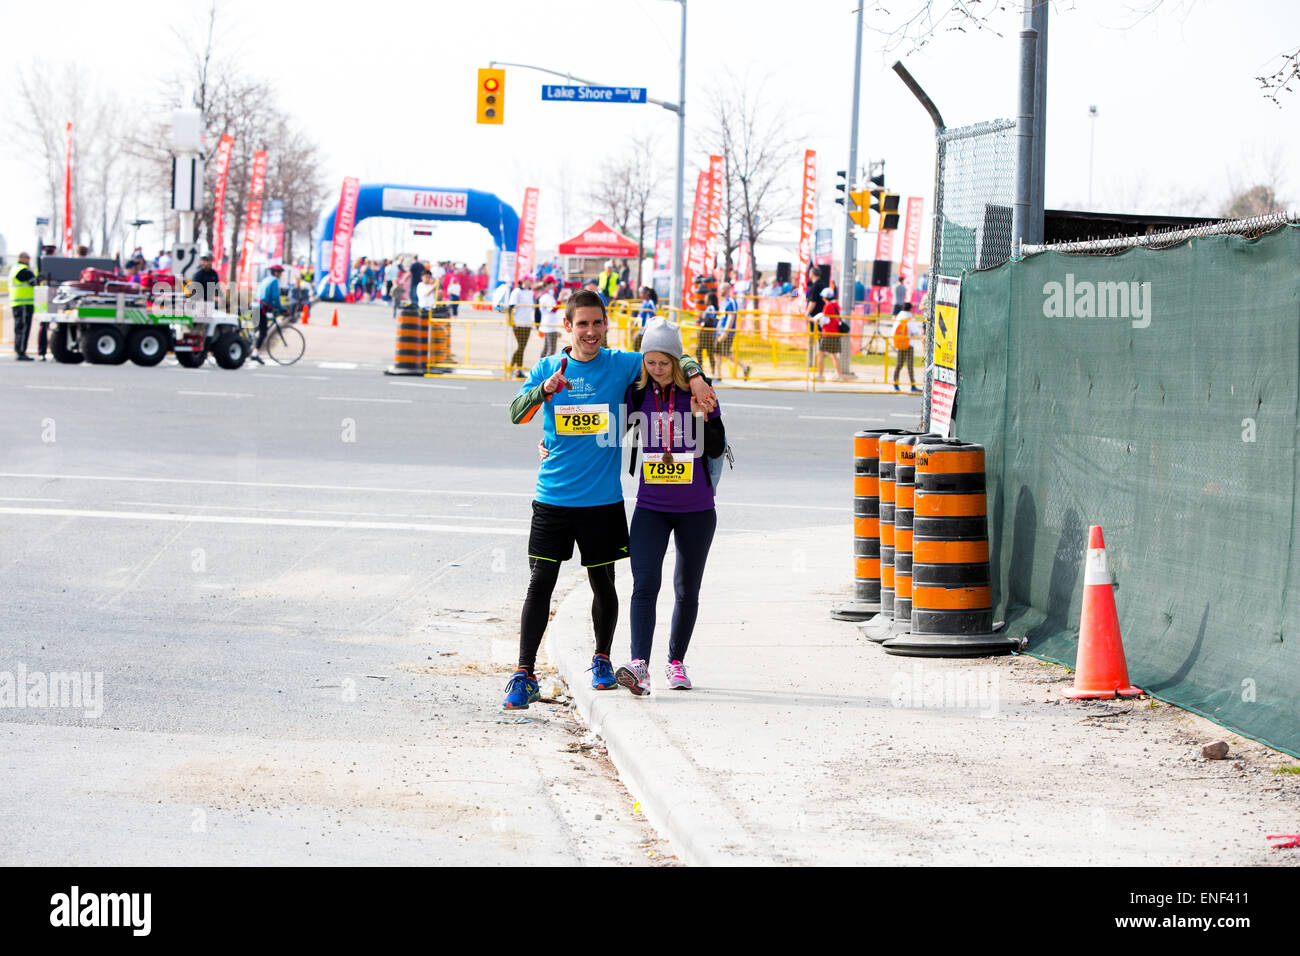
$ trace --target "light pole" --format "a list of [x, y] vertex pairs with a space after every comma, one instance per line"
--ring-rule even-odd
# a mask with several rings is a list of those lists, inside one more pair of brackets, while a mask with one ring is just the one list
[[679, 69], [679, 96], [676, 108], [678, 120], [677, 161], [673, 223], [672, 272], [670, 287], [670, 302], [679, 305], [682, 300], [683, 264], [682, 236], [684, 191], [685, 97], [687, 8], [687, 0], [678, 0], [681, 5], [681, 35]]
[[859, 125], [861, 63], [864, 0], [857, 9], [853, 92], [848, 164], [846, 181], [845, 212], [845, 241], [840, 294], [845, 315], [853, 315], [854, 295], [856, 242], [851, 214], [852, 199], [846, 194], [855, 188], [855, 181], [858, 175], [857, 164], [857, 148]]
[[1095, 105], [1089, 105], [1089, 115], [1091, 119], [1090, 128], [1089, 182], [1088, 201], [1089, 211], [1092, 211], [1093, 162], [1094, 151], [1095, 143], [1095, 124], [1098, 114], [1098, 107]]

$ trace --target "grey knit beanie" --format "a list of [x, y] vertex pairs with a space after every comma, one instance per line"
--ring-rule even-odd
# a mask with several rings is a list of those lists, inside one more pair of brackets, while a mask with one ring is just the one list
[[662, 352], [678, 359], [683, 353], [679, 326], [662, 317], [654, 317], [648, 321], [642, 340], [640, 350], [643, 355], [652, 351]]

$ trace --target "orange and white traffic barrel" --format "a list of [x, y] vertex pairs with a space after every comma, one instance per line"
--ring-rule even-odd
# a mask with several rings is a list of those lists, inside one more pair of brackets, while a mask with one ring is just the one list
[[926, 437], [914, 449], [913, 527], [909, 529], [911, 585], [910, 633], [896, 635], [882, 644], [888, 653], [905, 656], [962, 657], [1006, 653], [1019, 648], [1019, 641], [994, 633], [985, 482], [985, 449], [980, 445], [959, 440]]
[[425, 375], [428, 363], [427, 323], [417, 308], [409, 306], [402, 309], [397, 322], [394, 364], [385, 370], [386, 375]]
[[920, 440], [939, 436], [924, 433], [906, 435], [895, 442], [895, 552], [894, 556], [895, 574], [894, 633], [910, 631], [913, 602], [913, 547], [914, 485], [916, 446]]
[[896, 445], [899, 440], [915, 433], [905, 430], [890, 430], [882, 432], [879, 442], [879, 481], [880, 503], [879, 531], [880, 537], [880, 613], [862, 625], [861, 631], [864, 637], [875, 642], [883, 641], [891, 635], [894, 620], [896, 596], [896, 480]]
[[833, 619], [862, 622], [880, 612], [881, 582], [880, 500], [879, 491], [880, 438], [901, 433], [895, 429], [860, 430], [854, 436], [854, 589], [852, 601], [834, 608], [830, 613]]

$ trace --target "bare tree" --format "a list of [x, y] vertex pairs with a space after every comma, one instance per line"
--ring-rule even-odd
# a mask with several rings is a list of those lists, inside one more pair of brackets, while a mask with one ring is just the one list
[[637, 287], [642, 285], [642, 262], [645, 256], [647, 219], [651, 208], [658, 199], [664, 180], [662, 168], [656, 161], [651, 136], [643, 135], [631, 138], [625, 150], [601, 166], [589, 194], [589, 200], [596, 213], [625, 235], [635, 233], [639, 246], [636, 273]]
[[711, 95], [712, 144], [724, 158], [723, 232], [727, 267], [731, 267], [733, 253], [742, 235], [749, 240], [749, 274], [756, 274], [756, 245], [774, 224], [798, 217], [794, 207], [795, 187], [800, 179], [797, 161], [798, 131], [784, 105], [765, 93], [767, 81], [754, 82], [729, 75]]
[[1271, 74], [1255, 77], [1260, 83], [1266, 98], [1272, 101], [1280, 107], [1282, 102], [1278, 99], [1278, 94], [1284, 92], [1288, 93], [1292, 92], [1292, 84], [1300, 79], [1300, 47], [1281, 54], [1281, 64], [1277, 70]]

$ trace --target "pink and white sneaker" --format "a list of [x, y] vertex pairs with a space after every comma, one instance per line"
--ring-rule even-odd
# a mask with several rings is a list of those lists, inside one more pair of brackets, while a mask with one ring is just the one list
[[666, 673], [668, 680], [668, 685], [670, 689], [692, 689], [692, 684], [687, 674], [683, 663], [679, 659], [669, 663], [666, 667]]
[[618, 668], [615, 674], [615, 679], [618, 684], [628, 689], [633, 695], [641, 696], [650, 694], [650, 683], [647, 662], [640, 659], [635, 659], [628, 664]]

